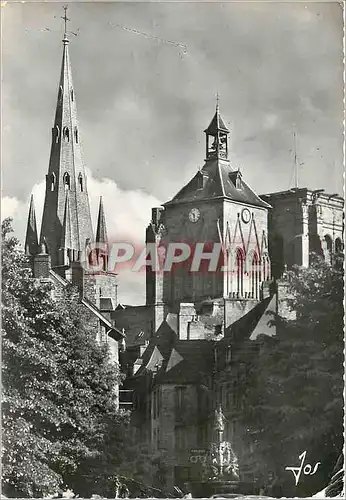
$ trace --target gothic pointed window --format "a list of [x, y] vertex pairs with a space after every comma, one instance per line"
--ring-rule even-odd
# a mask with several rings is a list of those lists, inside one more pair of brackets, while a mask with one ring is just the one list
[[65, 141], [69, 142], [70, 136], [69, 128], [68, 127], [64, 127], [63, 132], [63, 137]]
[[267, 253], [264, 253], [262, 259], [262, 280], [265, 281], [269, 279], [270, 277], [269, 261], [269, 257]]
[[66, 171], [63, 177], [63, 181], [65, 189], [66, 190], [70, 190], [70, 176]]
[[63, 96], [63, 88], [60, 84], [59, 89], [58, 100], [61, 101]]
[[55, 174], [53, 172], [50, 177], [50, 191], [54, 191], [55, 190], [56, 178]]
[[78, 182], [80, 189], [80, 190], [82, 193], [84, 189], [83, 182], [83, 177], [81, 173], [80, 173], [78, 177]]
[[59, 142], [60, 134], [60, 129], [58, 125], [56, 125], [55, 128], [55, 140], [57, 144]]
[[259, 266], [259, 260], [258, 256], [256, 252], [254, 252], [251, 260], [250, 281], [251, 286], [250, 287], [251, 298], [256, 298], [257, 300], [259, 293], [259, 275], [260, 271]]
[[244, 255], [243, 251], [239, 248], [238, 247], [236, 254], [236, 270], [237, 290], [237, 294], [240, 298], [243, 294], [243, 285], [244, 265]]
[[76, 126], [74, 132], [75, 138], [75, 142], [77, 143], [79, 142], [78, 129]]
[[71, 97], [72, 103], [74, 100], [74, 91], [75, 90], [71, 89]]

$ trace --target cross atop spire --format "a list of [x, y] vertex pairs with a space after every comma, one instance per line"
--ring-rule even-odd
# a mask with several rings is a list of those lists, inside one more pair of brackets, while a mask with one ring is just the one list
[[64, 21], [64, 37], [63, 41], [64, 43], [68, 43], [67, 30], [67, 22], [71, 21], [70, 20], [67, 16], [67, 12], [68, 6], [66, 5], [63, 6], [64, 12], [64, 16], [61, 16], [61, 17]]

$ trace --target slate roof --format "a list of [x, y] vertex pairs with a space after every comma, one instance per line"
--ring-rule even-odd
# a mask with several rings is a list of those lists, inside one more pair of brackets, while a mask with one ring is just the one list
[[[177, 203], [217, 198], [224, 198], [256, 206], [267, 208], [271, 208], [271, 206], [257, 195], [244, 180], [240, 172], [232, 170], [229, 162], [224, 160], [215, 159], [206, 161], [203, 167], [171, 200], [163, 205], [168, 206]], [[238, 177], [238, 186], [236, 188], [236, 178]]]
[[209, 373], [213, 362], [213, 348], [212, 343], [206, 340], [179, 340], [177, 335], [165, 321], [161, 326], [157, 336], [152, 339], [142, 357], [142, 365], [136, 373], [135, 378], [142, 376], [150, 372], [154, 374], [156, 383], [173, 383], [177, 384], [198, 383], [201, 379], [203, 373]]
[[[156, 336], [152, 338], [140, 359], [140, 366], [133, 378], [137, 378], [145, 375], [152, 374], [154, 384], [199, 384], [203, 379], [203, 375], [211, 374], [214, 364], [214, 342], [206, 340], [180, 340], [174, 328], [165, 321], [161, 325]], [[220, 350], [229, 345], [235, 346], [250, 345], [256, 345], [253, 341], [261, 334], [275, 336], [275, 327], [269, 324], [271, 317], [268, 313], [275, 312], [276, 302], [276, 295], [272, 295], [258, 303], [247, 313], [225, 330], [225, 337], [217, 343]]]
[[271, 313], [275, 313], [277, 296], [273, 295], [261, 301], [246, 314], [237, 321], [230, 325], [225, 331], [225, 341], [229, 344], [239, 344], [246, 340], [255, 340], [261, 333], [269, 336], [274, 336], [276, 333], [275, 326], [270, 324], [272, 317]]

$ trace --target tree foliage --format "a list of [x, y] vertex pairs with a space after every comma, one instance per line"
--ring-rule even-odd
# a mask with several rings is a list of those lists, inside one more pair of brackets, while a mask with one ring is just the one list
[[[253, 453], [248, 458], [256, 474], [265, 482], [270, 470], [277, 479], [277, 495], [309, 495], [319, 490], [326, 484], [343, 446], [343, 353], [344, 345], [343, 300], [344, 294], [342, 256], [336, 256], [332, 267], [317, 257], [309, 268], [296, 268], [287, 273], [285, 280], [289, 308], [296, 313], [296, 319], [288, 319], [282, 316], [276, 318], [277, 334], [275, 338], [261, 337], [258, 342], [258, 354], [251, 367], [246, 396], [246, 404], [241, 419], [249, 443], [253, 448]], [[306, 461], [314, 467], [315, 462], [322, 462], [314, 475], [302, 475], [297, 488], [292, 473], [284, 469], [288, 466], [300, 466], [299, 455], [307, 450]]]
[[[3, 391], [2, 406], [3, 448], [2, 471], [4, 493], [13, 496], [40, 496], [57, 492], [61, 488], [78, 486], [85, 463], [101, 461], [114, 469], [121, 463], [123, 444], [122, 439], [127, 417], [117, 410], [117, 385], [120, 380], [119, 370], [111, 361], [107, 347], [96, 343], [87, 312], [78, 302], [76, 292], [71, 286], [57, 301], [52, 294], [52, 285], [33, 278], [26, 258], [19, 248], [18, 241], [11, 236], [11, 222], [8, 218], [2, 224], [2, 303]], [[118, 438], [112, 441], [112, 456], [105, 454], [105, 445], [111, 433]], [[90, 477], [98, 472], [94, 469], [89, 469]]]

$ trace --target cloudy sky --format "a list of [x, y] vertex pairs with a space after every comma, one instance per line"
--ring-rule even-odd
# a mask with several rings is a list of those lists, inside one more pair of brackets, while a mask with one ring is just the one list
[[[215, 95], [219, 91], [221, 112], [231, 131], [231, 157], [233, 165], [240, 168], [247, 182], [260, 194], [293, 187], [293, 133], [296, 132], [300, 187], [325, 188], [328, 192], [341, 194], [343, 190], [342, 123], [343, 98], [342, 31], [342, 7], [336, 2], [265, 3], [261, 2], [132, 2], [69, 2], [70, 27], [78, 36], [71, 35], [70, 52], [85, 163], [89, 171], [89, 186], [94, 220], [96, 216], [98, 195], [103, 194], [110, 236], [115, 238], [126, 231], [135, 241], [142, 242], [152, 207], [171, 198], [204, 162], [204, 130], [212, 117], [215, 107]], [[17, 237], [23, 238], [28, 198], [34, 191], [39, 219], [42, 205], [44, 179], [48, 167], [51, 133], [62, 53], [63, 4], [56, 2], [8, 2], [2, 9], [3, 46], [2, 119], [2, 216], [13, 215]], [[120, 288], [123, 301], [142, 302], [144, 277], [126, 276]]]

